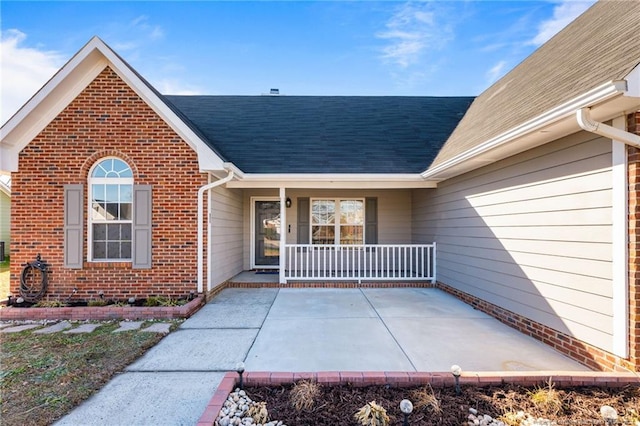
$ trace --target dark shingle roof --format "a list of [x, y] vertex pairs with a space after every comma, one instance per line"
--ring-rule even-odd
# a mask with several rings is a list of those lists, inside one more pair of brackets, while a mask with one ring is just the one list
[[225, 161], [230, 161], [246, 173], [421, 173], [431, 163], [474, 99], [470, 97], [412, 97], [286, 96], [164, 96], [186, 120]]
[[478, 97], [434, 161], [431, 167], [441, 164], [553, 108], [605, 83], [624, 78], [640, 61], [640, 0], [628, 1], [599, 1]]

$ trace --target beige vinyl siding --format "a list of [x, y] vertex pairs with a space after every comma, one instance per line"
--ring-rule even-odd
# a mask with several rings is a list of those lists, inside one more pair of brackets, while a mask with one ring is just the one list
[[216, 187], [211, 192], [212, 196], [210, 212], [211, 216], [211, 230], [212, 234], [211, 253], [211, 267], [212, 285], [215, 286], [226, 281], [239, 273], [243, 270], [243, 214], [243, 204], [242, 191]]
[[[287, 244], [293, 244], [297, 243], [297, 198], [301, 197], [318, 198], [361, 198], [376, 197], [378, 201], [378, 244], [406, 244], [411, 243], [412, 236], [411, 223], [411, 207], [412, 197], [411, 190], [321, 190], [291, 189], [286, 191], [286, 195], [292, 199], [292, 207], [286, 210], [286, 230], [291, 224], [291, 231], [287, 233]], [[244, 211], [245, 219], [245, 233], [244, 238], [246, 250], [245, 257], [245, 269], [250, 269], [250, 257], [251, 237], [250, 233], [251, 207], [251, 197], [279, 197], [279, 190], [246, 190]]]
[[438, 189], [413, 191], [413, 218], [414, 242], [437, 242], [437, 280], [607, 350], [612, 349], [612, 202], [611, 141], [581, 132], [439, 184]]
[[11, 198], [7, 195], [4, 192], [0, 191], [0, 241], [4, 242], [5, 246], [5, 256], [9, 256], [10, 236], [10, 204]]

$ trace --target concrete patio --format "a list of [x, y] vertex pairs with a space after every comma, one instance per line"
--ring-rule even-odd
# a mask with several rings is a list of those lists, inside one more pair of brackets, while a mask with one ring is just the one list
[[238, 361], [245, 361], [247, 371], [449, 371], [451, 364], [457, 364], [467, 371], [526, 370], [583, 371], [587, 369], [545, 345], [512, 329], [440, 290], [421, 288], [387, 289], [307, 289], [275, 288], [245, 289], [234, 288], [225, 290], [120, 375], [115, 378], [98, 393], [60, 421], [59, 425], [96, 424], [195, 424], [226, 371], [233, 370]]

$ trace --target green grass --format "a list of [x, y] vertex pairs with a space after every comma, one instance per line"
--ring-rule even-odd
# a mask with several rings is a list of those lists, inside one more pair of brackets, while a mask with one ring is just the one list
[[[47, 425], [61, 417], [102, 387], [113, 375], [121, 371], [164, 337], [162, 334], [136, 331], [110, 333], [119, 326], [116, 322], [108, 322], [91, 333], [83, 334], [72, 334], [56, 333], [48, 335], [38, 335], [28, 331], [12, 334], [2, 334], [0, 346], [0, 400], [2, 424], [7, 426], [16, 425]], [[177, 321], [172, 328], [177, 327]]]

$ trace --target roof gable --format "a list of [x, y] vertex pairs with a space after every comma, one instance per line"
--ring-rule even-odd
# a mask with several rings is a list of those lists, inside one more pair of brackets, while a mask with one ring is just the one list
[[160, 94], [130, 66], [102, 41], [95, 36], [41, 88], [23, 107], [0, 128], [0, 170], [9, 171], [17, 170], [19, 152], [84, 89], [108, 66], [121, 78], [179, 135], [198, 153], [199, 164], [202, 170], [223, 170], [223, 161], [181, 117], [173, 111]]
[[599, 87], [625, 78], [640, 62], [640, 1], [600, 1], [593, 6], [497, 82], [475, 99], [466, 114], [431, 165], [431, 170], [475, 149], [486, 142], [506, 134], [521, 125], [541, 116], [559, 106], [590, 92], [597, 92]]
[[246, 173], [279, 173], [358, 174], [420, 173], [432, 161], [471, 103], [472, 97], [278, 96], [165, 96], [207, 139], [208, 143], [230, 162]]

